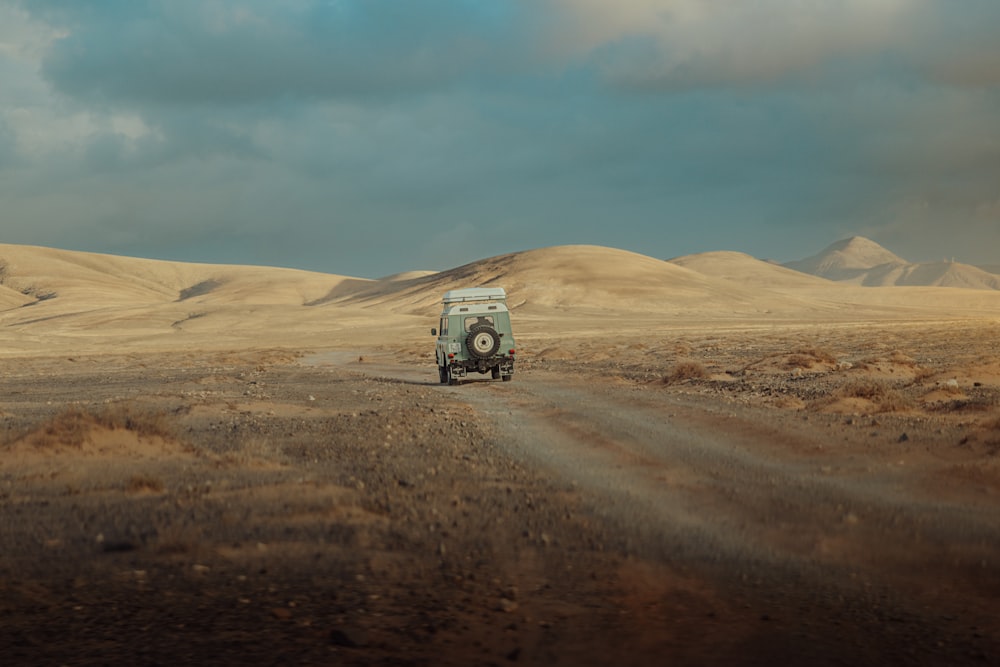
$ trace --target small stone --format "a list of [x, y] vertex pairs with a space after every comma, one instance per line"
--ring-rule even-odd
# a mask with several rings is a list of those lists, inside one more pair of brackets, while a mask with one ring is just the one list
[[898, 437], [898, 442], [903, 443], [901, 442], [906, 442], [910, 439], [907, 433], [903, 433]]
[[501, 598], [498, 605], [498, 610], [507, 613], [512, 613], [516, 611], [519, 606], [517, 602], [513, 600], [506, 598]]

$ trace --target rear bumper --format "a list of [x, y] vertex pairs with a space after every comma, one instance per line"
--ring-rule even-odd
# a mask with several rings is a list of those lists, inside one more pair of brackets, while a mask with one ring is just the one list
[[493, 368], [498, 367], [501, 375], [513, 375], [514, 371], [514, 357], [499, 356], [486, 359], [450, 360], [448, 365], [452, 372], [452, 377], [463, 377], [472, 372], [477, 372], [481, 374], [491, 372]]

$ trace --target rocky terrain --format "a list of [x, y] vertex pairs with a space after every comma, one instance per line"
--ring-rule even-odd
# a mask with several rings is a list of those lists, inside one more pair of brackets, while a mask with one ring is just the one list
[[455, 387], [439, 386], [427, 349], [402, 358], [393, 348], [209, 351], [16, 357], [5, 360], [0, 418], [0, 634], [5, 664], [355, 664], [359, 665], [988, 664], [1000, 660], [1000, 513], [998, 325], [989, 323], [908, 324], [859, 327], [692, 330], [618, 340], [533, 341], [512, 384], [472, 380]]

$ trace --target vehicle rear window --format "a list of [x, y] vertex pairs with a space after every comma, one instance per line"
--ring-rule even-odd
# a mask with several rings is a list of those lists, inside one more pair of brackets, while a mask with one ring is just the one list
[[478, 324], [483, 325], [494, 326], [494, 320], [493, 316], [484, 316], [480, 315], [475, 317], [466, 317], [464, 322], [465, 330], [470, 331], [473, 326]]

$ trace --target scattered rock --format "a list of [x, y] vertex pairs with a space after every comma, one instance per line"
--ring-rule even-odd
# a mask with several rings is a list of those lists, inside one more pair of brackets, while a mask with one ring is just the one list
[[512, 613], [516, 611], [520, 607], [516, 601], [505, 598], [501, 598], [498, 604], [498, 610], [507, 613]]
[[362, 630], [356, 629], [333, 628], [329, 634], [329, 639], [332, 645], [351, 648], [358, 648], [367, 646], [368, 640], [366, 633]]

